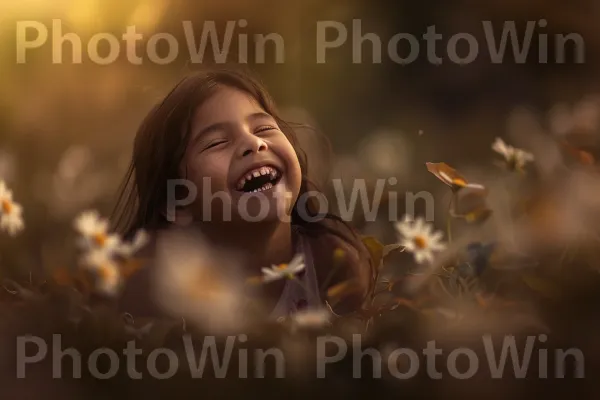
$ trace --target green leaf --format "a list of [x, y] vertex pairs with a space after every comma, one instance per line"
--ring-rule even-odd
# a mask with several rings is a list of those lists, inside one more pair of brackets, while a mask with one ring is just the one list
[[375, 238], [371, 236], [367, 236], [362, 238], [362, 242], [366, 247], [369, 252], [372, 259], [376, 267], [380, 267], [383, 257], [384, 245]]

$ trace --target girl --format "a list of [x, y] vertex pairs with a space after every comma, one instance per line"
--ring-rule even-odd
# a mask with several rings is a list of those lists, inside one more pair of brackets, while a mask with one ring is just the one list
[[[357, 310], [373, 288], [372, 262], [366, 249], [354, 231], [338, 217], [330, 213], [319, 215], [318, 197], [305, 195], [315, 188], [307, 178], [306, 156], [299, 147], [292, 126], [281, 119], [268, 93], [256, 80], [239, 71], [215, 70], [195, 74], [184, 79], [147, 115], [136, 134], [131, 165], [121, 188], [115, 214], [116, 228], [126, 236], [141, 228], [155, 233], [174, 224], [198, 227], [210, 243], [242, 253], [247, 276], [258, 275], [262, 267], [289, 262], [296, 253], [303, 253], [306, 267], [300, 276], [307, 291], [287, 280], [278, 280], [263, 286], [265, 298], [269, 299], [275, 317], [284, 316], [306, 306], [323, 304], [328, 287], [352, 279], [359, 290], [333, 308], [337, 314]], [[129, 279], [122, 297], [121, 308], [133, 314], [150, 316], [158, 314], [149, 294], [149, 267]], [[335, 249], [341, 249], [342, 258], [334, 260]]]

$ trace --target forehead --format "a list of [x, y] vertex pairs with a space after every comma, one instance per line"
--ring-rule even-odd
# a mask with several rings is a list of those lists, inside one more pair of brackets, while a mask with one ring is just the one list
[[215, 123], [231, 121], [242, 119], [251, 114], [265, 110], [260, 105], [250, 94], [234, 88], [226, 87], [221, 87], [211, 96], [195, 111], [193, 119], [193, 126], [198, 127], [207, 126]]

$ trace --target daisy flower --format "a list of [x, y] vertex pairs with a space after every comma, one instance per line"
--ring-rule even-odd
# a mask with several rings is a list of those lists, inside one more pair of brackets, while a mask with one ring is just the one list
[[89, 251], [83, 258], [83, 265], [95, 273], [96, 277], [96, 289], [100, 292], [112, 296], [116, 294], [121, 285], [122, 277], [119, 267], [103, 249], [95, 249]]
[[502, 139], [497, 137], [492, 145], [492, 149], [496, 152], [503, 156], [509, 168], [517, 170], [522, 170], [527, 162], [530, 162], [534, 160], [534, 156], [530, 153], [525, 151], [506, 144]]
[[97, 269], [98, 276], [98, 280], [96, 284], [97, 290], [110, 296], [116, 295], [122, 281], [120, 272], [117, 265], [114, 263], [108, 263]]
[[22, 218], [22, 208], [20, 205], [13, 201], [12, 191], [8, 189], [4, 181], [0, 181], [0, 229], [7, 231], [9, 235], [14, 236], [24, 228], [24, 224]]
[[268, 282], [284, 278], [294, 279], [295, 275], [302, 271], [305, 267], [303, 254], [299, 254], [301, 253], [295, 255], [291, 261], [287, 264], [272, 265], [270, 268], [262, 268], [261, 270], [263, 274], [263, 281]]
[[420, 264], [426, 261], [433, 262], [433, 253], [444, 250], [446, 246], [442, 241], [443, 232], [433, 232], [432, 225], [426, 223], [422, 218], [417, 218], [414, 222], [409, 216], [405, 216], [404, 221], [396, 223], [396, 229], [400, 236], [400, 244], [408, 251], [413, 253], [415, 258], [416, 262]]
[[101, 217], [97, 211], [85, 211], [74, 220], [73, 227], [81, 236], [78, 243], [84, 250], [81, 260], [82, 264], [97, 275], [97, 290], [108, 295], [115, 295], [127, 275], [127, 264], [123, 264], [124, 259], [118, 260], [118, 256], [129, 258], [148, 242], [148, 234], [142, 230], [138, 231], [130, 243], [123, 242], [118, 234], [109, 234], [108, 227], [108, 220]]
[[93, 248], [101, 248], [109, 252], [118, 251], [121, 245], [121, 241], [118, 235], [108, 233], [108, 220], [101, 217], [97, 211], [85, 211], [78, 216], [74, 222], [74, 227], [76, 231], [82, 235], [84, 247]]
[[121, 243], [120, 247], [119, 247], [118, 251], [122, 256], [126, 257], [130, 257], [137, 252], [146, 245], [149, 241], [149, 235], [145, 230], [141, 229], [135, 233], [135, 235], [130, 243]]

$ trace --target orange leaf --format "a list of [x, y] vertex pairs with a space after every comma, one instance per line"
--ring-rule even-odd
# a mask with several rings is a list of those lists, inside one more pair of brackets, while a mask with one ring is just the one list
[[454, 189], [465, 187], [468, 183], [466, 179], [460, 174], [456, 170], [445, 163], [436, 163], [426, 162], [426, 166], [429, 172], [433, 174], [444, 183]]

